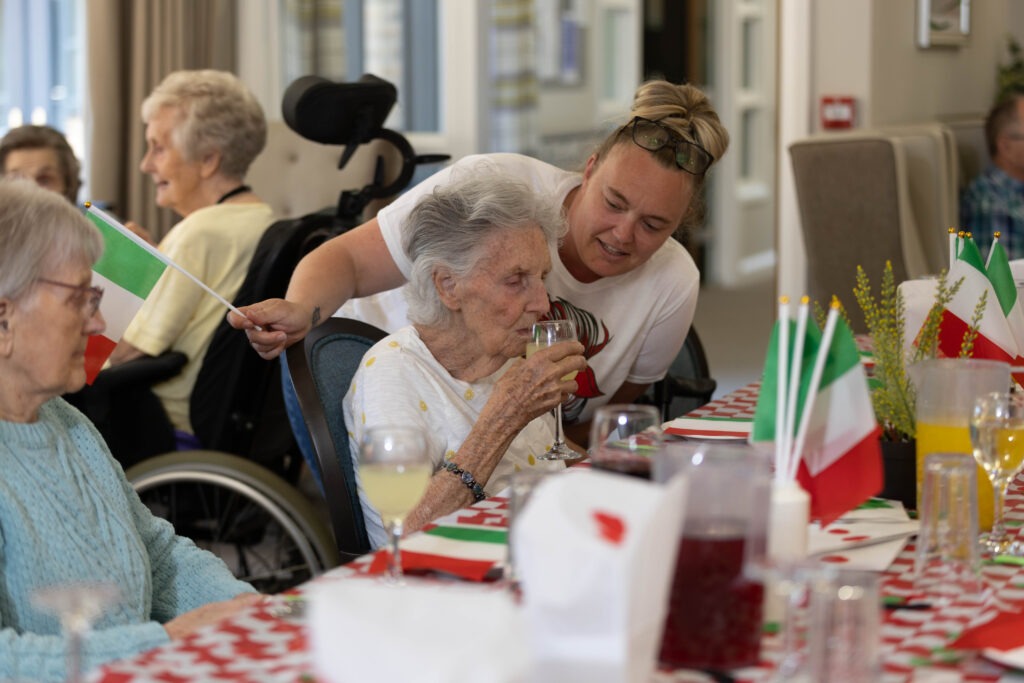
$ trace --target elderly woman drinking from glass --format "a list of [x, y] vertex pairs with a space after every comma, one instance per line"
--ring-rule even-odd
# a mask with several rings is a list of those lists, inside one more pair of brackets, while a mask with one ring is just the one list
[[254, 600], [252, 587], [235, 579], [220, 559], [175, 534], [169, 523], [153, 516], [141, 502], [92, 424], [59, 396], [82, 387], [85, 380], [84, 353], [88, 336], [103, 332], [105, 323], [98, 308], [103, 291], [91, 285], [92, 267], [103, 249], [100, 234], [68, 201], [25, 180], [0, 180], [0, 472], [0, 676], [0, 680], [64, 680], [64, 643], [58, 619], [33, 607], [32, 595], [50, 586], [100, 582], [118, 586], [121, 598], [96, 624], [85, 645], [84, 662], [89, 667], [156, 646], [239, 610]]
[[[413, 425], [426, 433], [434, 472], [425, 494], [405, 520], [405, 531], [414, 531], [437, 517], [472, 503], [480, 488], [488, 494], [503, 489], [515, 469], [563, 464], [536, 462], [553, 441], [553, 424], [547, 413], [576, 389], [576, 381], [563, 379], [586, 368], [582, 345], [575, 341], [561, 342], [522, 359], [533, 325], [550, 309], [544, 279], [551, 268], [551, 251], [565, 227], [557, 201], [539, 196], [525, 183], [500, 173], [469, 174], [424, 196], [410, 214], [403, 231], [403, 243], [414, 267], [406, 292], [412, 324], [385, 338], [368, 351], [343, 404], [352, 455], [357, 458], [360, 440], [369, 428], [387, 425]], [[372, 546], [380, 547], [388, 540], [379, 515], [362, 495], [363, 509]]]

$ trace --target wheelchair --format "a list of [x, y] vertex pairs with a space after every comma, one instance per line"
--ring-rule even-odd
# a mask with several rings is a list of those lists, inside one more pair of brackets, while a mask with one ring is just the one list
[[[221, 557], [237, 576], [266, 593], [276, 593], [306, 581], [339, 563], [339, 553], [325, 514], [297, 488], [303, 462], [284, 411], [279, 360], [263, 361], [249, 346], [246, 336], [223, 321], [216, 331], [202, 363], [190, 401], [190, 414], [199, 449], [175, 450], [174, 431], [149, 387], [179, 371], [185, 358], [175, 351], [101, 371], [94, 385], [66, 398], [93, 420], [124, 467], [128, 479], [152, 512], [172, 522], [178, 532]], [[395, 181], [384, 183], [383, 159], [379, 157], [372, 182], [361, 189], [341, 191], [336, 208], [273, 223], [262, 237], [233, 305], [241, 306], [284, 295], [293, 270], [303, 256], [328, 239], [357, 225], [368, 201], [393, 196], [410, 183], [416, 164], [440, 162], [448, 157], [436, 155], [416, 156], [406, 138], [382, 125], [398, 97], [394, 85], [368, 74], [355, 83], [333, 83], [311, 75], [295, 81], [285, 92], [282, 108], [286, 124], [302, 137], [321, 143], [346, 145], [338, 167], [343, 168], [359, 145], [381, 138], [395, 147], [401, 156], [402, 167]]]

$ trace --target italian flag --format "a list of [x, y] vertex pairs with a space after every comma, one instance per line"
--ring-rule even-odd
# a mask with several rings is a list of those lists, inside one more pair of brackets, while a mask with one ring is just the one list
[[[806, 430], [796, 474], [798, 483], [808, 492], [811, 502], [810, 516], [825, 525], [881, 491], [883, 484], [882, 462], [879, 441], [880, 430], [875, 418], [867, 380], [852, 333], [841, 317], [837, 319], [828, 349], [822, 349], [822, 335], [814, 324], [809, 324], [804, 335], [796, 412], [795, 427], [806, 419]], [[769, 348], [751, 435], [751, 443], [774, 443], [776, 436], [779, 341], [779, 326], [777, 322]], [[825, 354], [817, 390], [812, 388], [815, 361], [821, 353]], [[793, 368], [796, 331], [791, 327], [788, 337], [791, 341], [787, 365]], [[812, 402], [805, 417], [805, 407], [809, 396]]]
[[87, 382], [91, 384], [118, 343], [126, 329], [167, 267], [163, 259], [155, 254], [156, 250], [108, 215], [93, 206], [89, 206], [86, 215], [101, 232], [104, 240], [103, 255], [93, 268], [93, 285], [104, 289], [100, 311], [106, 322], [105, 332], [89, 337], [85, 358]]
[[992, 245], [987, 266], [987, 275], [998, 300], [1000, 308], [1007, 321], [1017, 346], [1018, 355], [1015, 364], [1020, 365], [1024, 364], [1024, 358], [1021, 358], [1021, 351], [1024, 351], [1024, 307], [1019, 296], [1006, 252], [997, 238]]
[[[969, 328], [975, 309], [983, 295], [987, 294], [986, 304], [974, 343], [972, 357], [1013, 363], [1018, 354], [1017, 343], [1006, 315], [1001, 307], [1002, 303], [994, 288], [974, 240], [964, 238], [960, 252], [950, 269], [948, 277], [949, 282], [954, 283], [962, 279], [962, 283], [957, 293], [943, 311], [940, 326], [938, 347], [942, 356], [953, 358], [959, 357], [962, 341]], [[1008, 282], [1013, 289], [1012, 275]]]

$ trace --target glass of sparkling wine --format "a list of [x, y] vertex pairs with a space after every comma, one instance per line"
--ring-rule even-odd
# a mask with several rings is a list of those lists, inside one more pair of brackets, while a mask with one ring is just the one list
[[[532, 328], [531, 335], [531, 341], [527, 343], [526, 356], [529, 357], [538, 350], [542, 348], [552, 346], [560, 342], [576, 340], [577, 334], [574, 323], [570, 320], [547, 320], [535, 323]], [[555, 420], [555, 440], [550, 449], [539, 457], [544, 460], [563, 460], [576, 458], [580, 455], [567, 446], [563, 437], [561, 403], [554, 408]], [[561, 380], [566, 381], [574, 379], [577, 373], [573, 372], [564, 376]]]
[[1009, 485], [1024, 466], [1024, 395], [1004, 392], [984, 394], [976, 400], [970, 423], [970, 432], [974, 458], [986, 473], [993, 486], [994, 520], [990, 534], [982, 534], [981, 543], [984, 548], [995, 554], [1024, 555], [1024, 546], [1007, 532], [1004, 525], [1004, 513], [1005, 497]]
[[428, 486], [432, 472], [426, 436], [418, 428], [399, 426], [385, 426], [368, 429], [361, 442], [359, 468], [361, 485], [370, 502], [379, 513], [389, 533], [391, 544], [388, 579], [400, 584], [403, 575], [399, 544], [403, 531], [403, 524], [406, 517], [419, 501]]
[[66, 661], [66, 680], [70, 683], [78, 683], [83, 680], [82, 674], [83, 642], [92, 625], [108, 607], [120, 600], [121, 592], [117, 585], [105, 582], [76, 582], [42, 587], [34, 591], [30, 598], [35, 607], [58, 617], [67, 642]]

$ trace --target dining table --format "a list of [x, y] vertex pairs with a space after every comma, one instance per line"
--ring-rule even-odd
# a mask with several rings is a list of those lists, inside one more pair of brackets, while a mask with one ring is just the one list
[[[179, 640], [96, 669], [86, 679], [93, 683], [189, 682], [316, 683], [312, 654], [300, 607], [311, 586], [327, 582], [363, 580], [386, 571], [386, 551], [378, 551], [331, 570], [284, 595], [272, 596], [239, 614]], [[977, 650], [955, 650], [949, 646], [964, 629], [999, 612], [1024, 612], [1024, 566], [986, 561], [980, 571], [990, 591], [986, 600], [970, 606], [958, 603], [942, 606], [902, 605], [914, 595], [914, 540], [911, 536], [882, 574], [880, 583], [884, 606], [880, 631], [882, 682], [1024, 682], [1024, 673], [996, 663]], [[442, 518], [402, 542], [404, 565], [408, 571], [429, 570], [430, 575], [487, 583], [495, 578], [507, 548], [508, 498], [493, 496]], [[657, 669], [651, 680], [655, 683], [706, 681], [771, 682], [782, 653], [782, 638], [777, 624], [766, 622], [758, 665], [722, 672]], [[716, 422], [742, 423], [752, 419], [757, 399], [757, 382], [715, 400], [685, 416]], [[1007, 499], [1009, 527], [1016, 534], [1024, 523], [1024, 479], [1014, 482]], [[843, 554], [822, 556], [821, 561], [843, 564]]]

